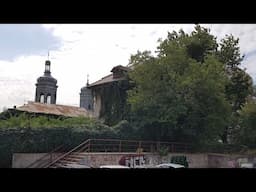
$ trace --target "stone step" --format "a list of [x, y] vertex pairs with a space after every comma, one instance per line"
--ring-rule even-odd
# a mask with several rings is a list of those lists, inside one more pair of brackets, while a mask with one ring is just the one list
[[76, 152], [72, 153], [72, 155], [87, 155], [89, 153], [87, 152]]
[[83, 159], [84, 158], [78, 158], [70, 157], [66, 157], [61, 160], [74, 161], [79, 161]]
[[66, 157], [77, 158], [84, 158], [85, 156], [86, 155], [78, 154], [74, 155], [76, 154], [71, 154], [73, 155], [69, 155]]
[[62, 164], [69, 163], [74, 163], [74, 161], [62, 160], [57, 161]]
[[61, 163], [56, 163], [52, 165], [48, 168], [59, 168], [57, 167], [61, 166], [63, 165]]

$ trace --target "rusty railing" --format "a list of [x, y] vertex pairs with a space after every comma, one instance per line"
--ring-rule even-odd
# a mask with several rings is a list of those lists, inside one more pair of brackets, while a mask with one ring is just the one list
[[64, 147], [64, 145], [61, 145], [57, 147], [51, 151], [35, 161], [28, 165], [26, 168], [41, 168], [48, 164], [52, 162], [57, 158], [58, 158], [58, 153], [60, 153]]
[[73, 153], [90, 152], [136, 152], [140, 153], [145, 152], [152, 152], [150, 153], [158, 152], [161, 148], [165, 148], [169, 152], [187, 152], [191, 149], [191, 145], [187, 144], [188, 143], [167, 142], [145, 141], [129, 140], [107, 139], [87, 139], [87, 140], [83, 142], [74, 148], [56, 158], [52, 161], [43, 167], [45, 167], [45, 168], [49, 167], [55, 163]]

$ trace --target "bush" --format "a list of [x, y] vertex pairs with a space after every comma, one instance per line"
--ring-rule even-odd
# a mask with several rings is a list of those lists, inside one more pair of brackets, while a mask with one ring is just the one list
[[30, 118], [24, 114], [17, 117], [12, 117], [6, 120], [0, 120], [0, 167], [11, 167], [12, 155], [14, 153], [46, 153], [50, 151], [63, 144], [66, 148], [66, 150], [69, 150], [76, 146], [87, 139], [92, 138], [116, 138], [118, 137], [116, 133], [112, 127], [107, 126], [100, 122], [93, 119], [83, 118], [73, 118], [61, 119], [42, 117], [36, 117]]
[[188, 162], [186, 156], [173, 156], [171, 159], [171, 163], [173, 163], [182, 165], [186, 166], [184, 167], [187, 168], [189, 167]]
[[114, 130], [117, 135], [118, 135], [119, 139], [138, 139], [138, 135], [136, 131], [137, 131], [134, 127], [136, 126], [134, 126], [126, 120], [123, 120], [121, 121], [115, 125], [113, 127], [113, 132]]
[[162, 156], [167, 156], [169, 151], [169, 147], [167, 146], [161, 146], [158, 150], [159, 155]]
[[214, 144], [207, 144], [199, 146], [194, 146], [194, 151], [198, 152], [207, 153], [211, 152], [212, 153], [235, 153], [242, 152], [248, 149], [247, 148], [247, 147], [243, 145], [232, 144], [216, 143]]

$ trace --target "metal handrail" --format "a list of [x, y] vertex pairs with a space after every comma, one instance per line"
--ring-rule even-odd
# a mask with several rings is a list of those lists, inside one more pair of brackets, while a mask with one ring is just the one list
[[[146, 149], [151, 152], [159, 149], [162, 146], [167, 146], [169, 147], [169, 151], [173, 152], [182, 147], [181, 149], [185, 148], [186, 151], [189, 147], [190, 146], [186, 143], [168, 142], [144, 141], [132, 140], [106, 139], [87, 139], [87, 140], [83, 142], [74, 148], [62, 155], [57, 158], [51, 162], [44, 166], [45, 168], [49, 167], [58, 161], [64, 158], [74, 152], [79, 152], [77, 153], [84, 151], [88, 152], [92, 152], [95, 151], [91, 149], [96, 149], [99, 151], [109, 151], [113, 151], [121, 152], [127, 150], [131, 150], [131, 147], [134, 151], [135, 150], [139, 148], [143, 148]], [[93, 141], [98, 142], [98, 141], [111, 142], [117, 142], [115, 143], [93, 143]]]
[[40, 165], [39, 161], [40, 162], [41, 161], [42, 163], [42, 160], [48, 156], [50, 156], [50, 159], [53, 153], [58, 151], [58, 150], [63, 148], [64, 145], [63, 144], [59, 146], [54, 149], [40, 158], [28, 165], [26, 168], [30, 168], [36, 164], [39, 164]]
[[52, 165], [56, 162], [65, 157], [76, 150], [77, 149], [82, 146], [88, 143], [90, 143], [90, 140], [92, 139], [87, 139], [87, 140], [83, 142], [76, 147], [72, 149], [63, 155], [53, 161], [44, 167], [47, 168]]
[[176, 144], [180, 145], [178, 144], [185, 145], [190, 145], [190, 143], [185, 143], [175, 142], [159, 141], [152, 141], [146, 140], [148, 141], [133, 140], [128, 140], [112, 139], [91, 139], [91, 141], [112, 141], [121, 142], [119, 141], [126, 142], [135, 142], [150, 143], [155, 143], [153, 144], [157, 143], [161, 143], [172, 144]]

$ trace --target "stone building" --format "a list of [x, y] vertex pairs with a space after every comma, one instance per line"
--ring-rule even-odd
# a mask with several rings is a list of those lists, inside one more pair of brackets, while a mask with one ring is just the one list
[[87, 82], [86, 86], [81, 89], [80, 98], [80, 107], [85, 108], [85, 109], [93, 111], [94, 107], [93, 109], [93, 101], [92, 90], [88, 87], [89, 85], [89, 81], [87, 76]]
[[[115, 106], [111, 103], [110, 99], [115, 99], [116, 96], [119, 96], [120, 100], [120, 106], [117, 106], [118, 110], [122, 110], [122, 106], [121, 106], [125, 99], [126, 91], [128, 87], [128, 84], [127, 73], [130, 69], [130, 68], [119, 65], [114, 67], [111, 71], [112, 73], [95, 82], [90, 84], [89, 85], [88, 81], [86, 86], [81, 88], [80, 99], [80, 107], [92, 111], [95, 117], [103, 117], [107, 109], [110, 113], [114, 113], [114, 110], [113, 112]], [[106, 96], [106, 92], [110, 92], [110, 96], [108, 97]], [[117, 112], [120, 113], [120, 111]]]
[[[57, 84], [57, 80], [51, 76], [50, 66], [51, 62], [47, 59], [45, 63], [45, 68], [44, 75], [38, 78], [36, 84], [35, 102], [30, 101], [22, 106], [18, 107], [14, 106], [14, 108], [9, 108], [5, 113], [1, 114], [0, 119], [7, 119], [14, 115], [24, 114], [22, 113], [28, 114], [32, 116], [38, 116], [57, 117], [55, 118], [64, 117], [93, 117], [92, 109], [88, 111], [86, 108], [82, 108], [74, 106], [62, 105], [56, 104], [57, 88], [58, 88]], [[87, 95], [86, 100], [87, 104], [90, 97], [88, 97]], [[90, 93], [90, 89], [88, 93]]]
[[46, 60], [45, 64], [45, 68], [44, 75], [38, 78], [37, 80], [36, 87], [35, 102], [45, 103], [50, 104], [56, 104], [57, 88], [57, 80], [51, 76], [50, 68], [51, 62], [48, 60]]

